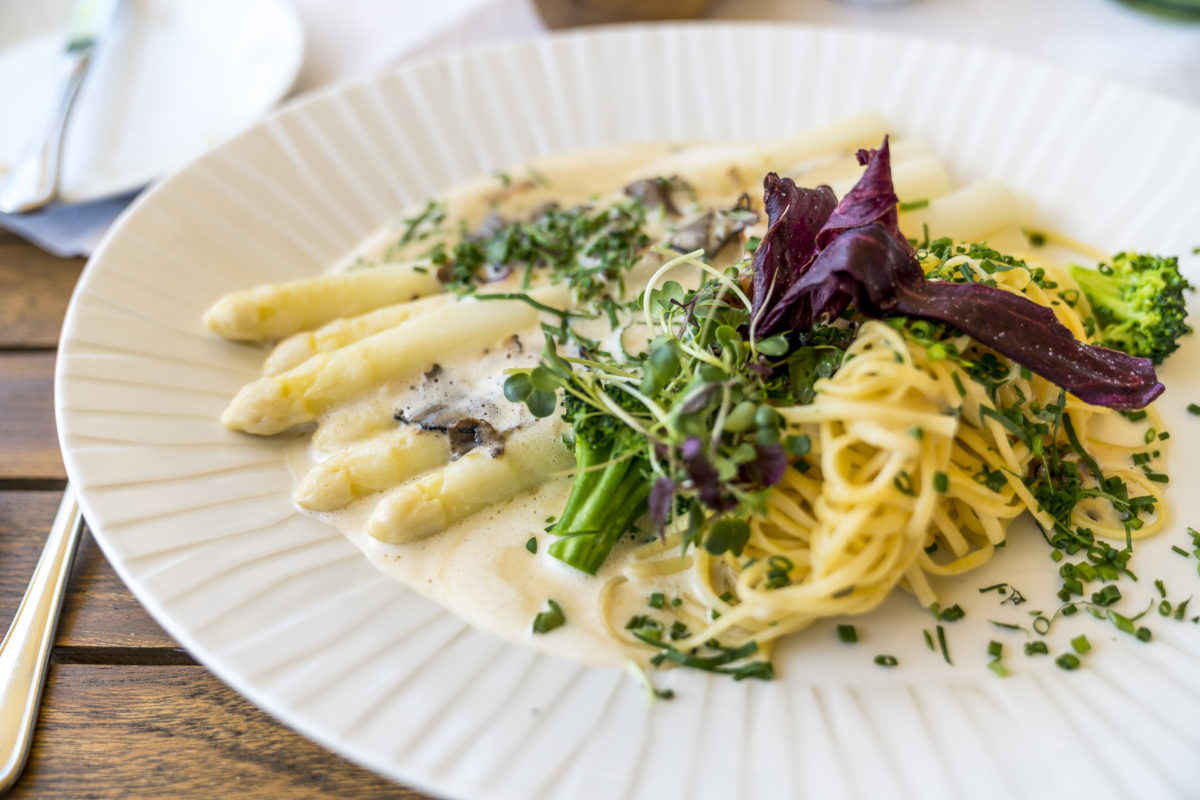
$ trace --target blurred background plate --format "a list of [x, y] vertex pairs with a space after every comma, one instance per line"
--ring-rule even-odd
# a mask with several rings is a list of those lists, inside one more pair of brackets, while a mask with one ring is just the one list
[[[202, 329], [202, 311], [230, 290], [320, 273], [404, 209], [459, 182], [538, 155], [637, 140], [734, 139], [781, 136], [866, 109], [885, 114], [898, 134], [928, 139], [960, 182], [993, 176], [1036, 199], [1041, 225], [1099, 246], [1179, 253], [1189, 279], [1200, 277], [1196, 221], [1200, 219], [1200, 110], [1032, 59], [943, 41], [815, 26], [696, 24], [599, 29], [434, 59], [307, 96], [192, 163], [139, 198], [87, 266], [67, 315], [57, 364], [55, 409], [67, 470], [97, 539], [120, 576], [167, 631], [221, 678], [294, 728], [382, 774], [455, 798], [699, 800], [741, 798], [1195, 798], [1195, 743], [1200, 740], [1200, 626], [1153, 617], [1154, 642], [1143, 643], [1081, 613], [1055, 635], [1087, 633], [1094, 647], [1077, 673], [1021, 654], [1022, 635], [990, 625], [989, 618], [1029, 624], [1025, 608], [1055, 609], [1056, 566], [1032, 526], [1015, 526], [1008, 545], [982, 570], [947, 585], [944, 603], [961, 603], [968, 616], [948, 627], [954, 666], [926, 647], [921, 633], [935, 622], [903, 592], [858, 622], [859, 645], [839, 644], [830, 622], [800, 633], [778, 652], [779, 679], [766, 684], [678, 669], [653, 676], [678, 696], [649, 708], [643, 691], [624, 670], [590, 668], [500, 641], [377, 572], [341, 534], [297, 513], [280, 442], [225, 431], [217, 418], [237, 389], [260, 374], [263, 351], [226, 343]], [[1169, 548], [1192, 545], [1183, 527], [1200, 521], [1200, 496], [1190, 488], [1200, 470], [1200, 425], [1185, 406], [1200, 397], [1200, 337], [1192, 336], [1160, 373], [1169, 390], [1159, 406], [1173, 434], [1170, 453], [1172, 525], [1139, 545], [1133, 566], [1143, 580], [1121, 586], [1132, 614], [1159, 600], [1151, 580], [1163, 577], [1175, 601], [1196, 591], [1196, 561]], [[1001, 679], [986, 668], [986, 642], [1003, 638], [1012, 677]], [[1031, 601], [1017, 610], [978, 587], [1012, 580]], [[897, 656], [901, 667], [884, 670], [871, 661], [879, 652]]]
[[[299, 69], [303, 50], [302, 30], [290, 5], [282, 0], [123, 0], [112, 29], [102, 40], [75, 107], [65, 140], [61, 200], [68, 203], [97, 199], [136, 189], [170, 172], [255, 121], [287, 93]], [[9, 168], [43, 126], [56, 93], [60, 52], [64, 46], [68, 0], [0, 0], [0, 173]]]

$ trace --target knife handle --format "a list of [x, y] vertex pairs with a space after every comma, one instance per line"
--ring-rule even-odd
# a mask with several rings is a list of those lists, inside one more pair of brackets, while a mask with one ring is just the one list
[[68, 485], [53, 525], [28, 587], [0, 648], [0, 794], [4, 793], [19, 777], [29, 753], [59, 614], [83, 525], [83, 520], [72, 488]]

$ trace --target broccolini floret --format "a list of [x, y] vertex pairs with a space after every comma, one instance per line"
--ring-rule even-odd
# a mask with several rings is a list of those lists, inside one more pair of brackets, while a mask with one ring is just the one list
[[1097, 343], [1136, 356], [1147, 358], [1157, 365], [1178, 348], [1178, 338], [1192, 331], [1186, 323], [1187, 311], [1184, 291], [1193, 288], [1180, 272], [1177, 258], [1122, 252], [1114, 256], [1111, 264], [1102, 264], [1094, 270], [1071, 264], [1070, 272], [1091, 304], [1097, 325]]

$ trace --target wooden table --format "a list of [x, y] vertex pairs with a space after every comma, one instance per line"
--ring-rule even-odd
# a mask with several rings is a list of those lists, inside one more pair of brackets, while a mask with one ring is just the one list
[[[424, 798], [428, 796], [394, 785], [304, 739], [250, 704], [201, 666], [150, 618], [114, 572], [88, 533], [81, 544], [57, 637], [33, 750], [25, 773], [8, 797], [130, 798], [143, 797], [313, 798]], [[57, 509], [66, 478], [56, 439], [53, 410], [53, 376], [56, 342], [69, 298], [84, 261], [50, 256], [0, 230], [0, 624], [6, 629], [23, 593]]]

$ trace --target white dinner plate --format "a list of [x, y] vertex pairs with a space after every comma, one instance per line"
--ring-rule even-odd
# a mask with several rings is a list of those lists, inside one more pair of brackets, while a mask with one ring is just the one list
[[[60, 197], [66, 203], [93, 200], [137, 189], [177, 168], [257, 120], [287, 93], [301, 65], [304, 38], [297, 16], [286, 0], [121, 0], [111, 30], [101, 39], [76, 103], [64, 141]], [[43, 129], [56, 97], [70, 0], [0, 0], [0, 176], [16, 162], [32, 139]]]
[[[296, 513], [279, 443], [226, 432], [216, 420], [235, 390], [260, 373], [262, 352], [220, 342], [200, 326], [201, 311], [228, 290], [319, 273], [400, 210], [465, 179], [535, 155], [632, 140], [775, 137], [864, 109], [885, 113], [898, 133], [929, 139], [960, 181], [995, 176], [1037, 199], [1040, 224], [1110, 250], [1132, 248], [1180, 254], [1193, 281], [1200, 275], [1200, 137], [1200, 110], [1025, 58], [879, 33], [776, 25], [697, 25], [596, 30], [437, 59], [303, 98], [191, 164], [141, 198], [94, 256], [74, 294], [59, 353], [56, 392], [59, 429], [69, 475], [98, 539], [116, 569], [164, 627], [219, 676], [284, 722], [371, 769], [440, 794], [463, 798], [728, 798], [1193, 797], [1200, 726], [1200, 625], [1147, 616], [1155, 640], [1145, 644], [1083, 614], [1055, 626], [1054, 649], [1082, 632], [1094, 646], [1075, 673], [1021, 653], [1024, 637], [987, 620], [1031, 624], [1027, 609], [1053, 610], [1056, 566], [1030, 526], [1014, 527], [1011, 544], [983, 570], [948, 584], [945, 603], [961, 602], [968, 617], [945, 625], [953, 667], [922, 640], [935, 622], [902, 593], [858, 624], [860, 643], [839, 644], [829, 622], [797, 636], [777, 655], [778, 680], [740, 682], [681, 669], [653, 676], [678, 696], [652, 706], [624, 671], [583, 667], [477, 632], [430, 601], [379, 575], [341, 535]], [[1195, 560], [1169, 548], [1192, 549], [1184, 527], [1200, 523], [1195, 481], [1200, 461], [1200, 421], [1184, 408], [1200, 399], [1200, 342], [1192, 336], [1161, 373], [1169, 389], [1159, 405], [1172, 430], [1170, 530], [1138, 546], [1134, 566], [1142, 581], [1122, 584], [1130, 614], [1150, 604], [1161, 577], [1173, 602], [1200, 592]], [[1030, 599], [1017, 608], [978, 588], [1008, 580]], [[1001, 641], [1012, 676], [999, 678], [985, 664], [988, 640]], [[879, 653], [896, 655], [901, 665], [888, 670], [872, 662]]]

